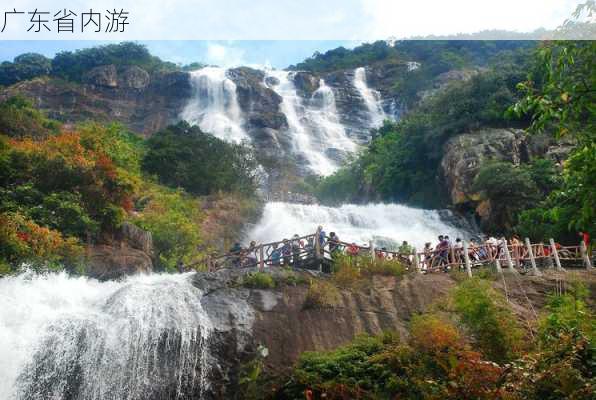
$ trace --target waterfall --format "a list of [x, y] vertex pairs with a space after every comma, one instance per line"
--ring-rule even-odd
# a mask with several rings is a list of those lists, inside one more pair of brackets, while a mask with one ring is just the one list
[[278, 83], [274, 84], [267, 84], [267, 78], [264, 82], [282, 98], [280, 106], [281, 112], [285, 115], [288, 122], [289, 137], [293, 145], [295, 152], [303, 156], [311, 170], [320, 175], [329, 175], [337, 169], [344, 153], [356, 151], [357, 146], [346, 134], [344, 127], [340, 122], [338, 113], [335, 104], [335, 98], [332, 90], [321, 78], [319, 88], [313, 93], [312, 98], [303, 100], [298, 94], [292, 78], [292, 72], [277, 70], [266, 70], [266, 76], [275, 78]]
[[379, 92], [368, 87], [366, 77], [366, 71], [364, 67], [359, 67], [354, 70], [354, 77], [353, 84], [362, 98], [365, 106], [368, 111], [371, 123], [371, 127], [376, 128], [381, 126], [386, 116], [381, 105], [381, 97]]
[[226, 76], [226, 70], [218, 67], [206, 67], [190, 73], [193, 90], [193, 95], [181, 114], [181, 118], [200, 127], [202, 131], [212, 134], [223, 140], [239, 143], [243, 140], [251, 140], [243, 128], [243, 122], [242, 113], [237, 98], [235, 83]]
[[37, 400], [56, 399], [97, 400], [112, 399], [124, 400], [200, 398], [208, 384], [207, 379], [209, 355], [206, 344], [212, 329], [210, 321], [201, 305], [201, 291], [190, 283], [190, 274], [135, 276], [119, 282], [101, 282], [85, 278], [74, 278], [63, 273], [44, 276], [28, 274], [0, 279], [0, 297], [3, 303], [0, 313], [0, 398], [8, 400], [17, 399]]
[[279, 83], [271, 87], [282, 99], [280, 109], [287, 119], [290, 139], [295, 152], [303, 156], [313, 171], [323, 175], [328, 175], [337, 169], [337, 165], [326, 156], [322, 148], [323, 144], [317, 141], [308, 127], [305, 123], [305, 117], [306, 111], [301, 98], [297, 93], [295, 86], [292, 79], [290, 79], [290, 72], [278, 70], [267, 70], [267, 76], [276, 78]]
[[265, 209], [260, 221], [247, 236], [247, 240], [256, 240], [260, 242], [269, 242], [291, 237], [294, 234], [304, 235], [315, 232], [318, 226], [322, 225], [327, 233], [334, 231], [342, 241], [353, 242], [364, 244], [370, 240], [374, 240], [385, 245], [391, 243], [396, 244], [405, 240], [419, 249], [423, 249], [425, 241], [435, 243], [439, 234], [448, 234], [454, 241], [456, 237], [468, 238], [474, 233], [469, 230], [445, 222], [442, 215], [449, 212], [433, 210], [423, 210], [395, 204], [375, 204], [359, 205], [347, 204], [334, 208], [317, 205], [306, 205], [275, 202], [266, 204]]
[[314, 92], [310, 102], [311, 106], [307, 110], [307, 120], [312, 122], [313, 130], [319, 133], [322, 142], [331, 148], [344, 153], [354, 153], [357, 149], [357, 145], [346, 134], [345, 128], [341, 123], [336, 106], [335, 97], [332, 88], [325, 83], [324, 79], [320, 79], [319, 84], [319, 88]]

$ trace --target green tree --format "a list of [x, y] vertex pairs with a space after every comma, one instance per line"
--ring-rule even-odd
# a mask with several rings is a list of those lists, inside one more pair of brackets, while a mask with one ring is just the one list
[[20, 81], [34, 78], [40, 76], [49, 75], [51, 68], [51, 60], [37, 53], [26, 53], [18, 56], [12, 62], [3, 62], [0, 66], [0, 85], [10, 85]]
[[146, 204], [134, 220], [136, 224], [152, 233], [155, 253], [159, 268], [170, 271], [175, 271], [177, 263], [181, 261], [187, 263], [197, 259], [202, 254], [198, 248], [202, 243], [200, 225], [202, 218], [200, 201], [190, 196], [181, 190], [173, 191], [150, 186], [145, 189], [149, 191], [149, 196], [143, 200]]
[[202, 132], [199, 127], [190, 125], [184, 121], [161, 131], [152, 136], [147, 142], [147, 152], [142, 162], [143, 170], [150, 174], [156, 175], [161, 183], [175, 188], [180, 187], [195, 195], [207, 195], [218, 191], [237, 192], [253, 195], [255, 189], [257, 164], [252, 151], [248, 146], [228, 143], [213, 136]]

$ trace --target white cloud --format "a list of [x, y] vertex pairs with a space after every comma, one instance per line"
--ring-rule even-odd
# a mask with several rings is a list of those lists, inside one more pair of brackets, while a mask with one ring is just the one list
[[457, 0], [445, 1], [361, 0], [365, 13], [371, 17], [374, 22], [368, 26], [367, 35], [373, 37], [403, 37], [429, 35], [444, 35], [460, 33], [470, 33], [486, 30], [498, 29], [520, 32], [530, 32], [541, 27], [549, 29], [557, 27], [568, 17], [581, 0]]
[[226, 46], [218, 43], [208, 43], [207, 48], [206, 59], [205, 61], [209, 64], [213, 64], [224, 67], [231, 67], [245, 64], [244, 55], [244, 50], [242, 49], [230, 46]]
[[[0, 14], [15, 7], [20, 10], [31, 11], [36, 8], [53, 12], [65, 7], [80, 12], [92, 8], [97, 11], [116, 8], [122, 8], [130, 12], [129, 25], [124, 34], [89, 34], [27, 33], [28, 16], [18, 25], [11, 25], [6, 33], [0, 35], [0, 39], [38, 39], [135, 40], [316, 40], [370, 40], [421, 35], [467, 33], [490, 29], [496, 29], [528, 32], [540, 27], [553, 28], [562, 23], [582, 0], [300, 0], [143, 0], [64, 0], [57, 4], [55, 0], [2, 0]], [[222, 59], [228, 63], [242, 56], [226, 48], [224, 52], [214, 48], [213, 59]]]

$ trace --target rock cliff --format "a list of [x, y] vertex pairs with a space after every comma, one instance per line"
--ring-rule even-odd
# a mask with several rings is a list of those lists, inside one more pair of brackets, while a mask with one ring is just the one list
[[445, 143], [440, 167], [440, 171], [452, 204], [461, 210], [474, 210], [482, 221], [489, 220], [491, 216], [490, 205], [480, 199], [480, 194], [473, 191], [473, 183], [482, 164], [489, 160], [504, 161], [517, 165], [528, 162], [537, 157], [544, 157], [552, 159], [555, 163], [559, 163], [566, 158], [573, 147], [573, 142], [557, 142], [552, 137], [545, 135], [529, 135], [521, 129], [509, 128], [486, 128], [475, 131], [463, 133], [453, 137]]
[[44, 77], [20, 82], [0, 92], [0, 100], [19, 94], [28, 97], [41, 109], [47, 112], [51, 118], [70, 123], [91, 119], [106, 122], [118, 121], [138, 133], [148, 135], [178, 120], [180, 111], [191, 94], [191, 87], [187, 72], [158, 72], [151, 75], [140, 67], [132, 66], [119, 70], [113, 65], [106, 65], [91, 69], [85, 74], [83, 83], [65, 81], [61, 79]]
[[[281, 283], [274, 289], [263, 290], [246, 288], [239, 284], [240, 277], [249, 271], [221, 270], [214, 273], [198, 273], [193, 277], [194, 285], [202, 290], [201, 305], [209, 316], [213, 330], [209, 338], [210, 360], [209, 380], [211, 384], [206, 397], [216, 399], [235, 398], [238, 388], [238, 375], [243, 365], [254, 357], [259, 347], [267, 348], [266, 369], [278, 376], [289, 369], [303, 351], [330, 350], [347, 343], [359, 334], [379, 334], [387, 330], [406, 335], [406, 327], [413, 315], [423, 312], [436, 303], [444, 300], [447, 293], [457, 284], [450, 274], [410, 275], [401, 278], [376, 276], [358, 289], [342, 289], [340, 302], [334, 308], [312, 308], [305, 306], [308, 289], [307, 283], [293, 285]], [[496, 281], [492, 284], [499, 290], [506, 290], [513, 310], [522, 322], [535, 317], [533, 313], [544, 306], [548, 294], [555, 290], [557, 281], [565, 277], [552, 272], [540, 277], [518, 276], [506, 276], [503, 281]], [[329, 279], [316, 273], [300, 272], [301, 280], [307, 282], [313, 279]], [[276, 271], [272, 273], [276, 280], [283, 282], [284, 272]], [[593, 278], [587, 272], [585, 277], [592, 287], [596, 284]]]

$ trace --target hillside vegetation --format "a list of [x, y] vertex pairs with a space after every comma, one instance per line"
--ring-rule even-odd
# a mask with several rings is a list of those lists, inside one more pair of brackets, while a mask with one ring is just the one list
[[[241, 146], [231, 145], [199, 130], [182, 124], [157, 133], [147, 142], [117, 124], [105, 125], [89, 122], [66, 128], [35, 110], [29, 102], [21, 98], [12, 98], [0, 105], [0, 216], [2, 223], [0, 230], [0, 263], [3, 273], [14, 271], [25, 265], [40, 269], [65, 267], [80, 271], [84, 263], [83, 244], [102, 242], [103, 238], [113, 233], [127, 220], [149, 230], [153, 235], [158, 269], [173, 269], [180, 260], [189, 261], [208, 248], [201, 224], [207, 217], [202, 210], [203, 199], [195, 196], [213, 196], [225, 191], [232, 197], [252, 198], [255, 188], [254, 161], [250, 150]], [[171, 136], [184, 131], [188, 140], [173, 140]]]

